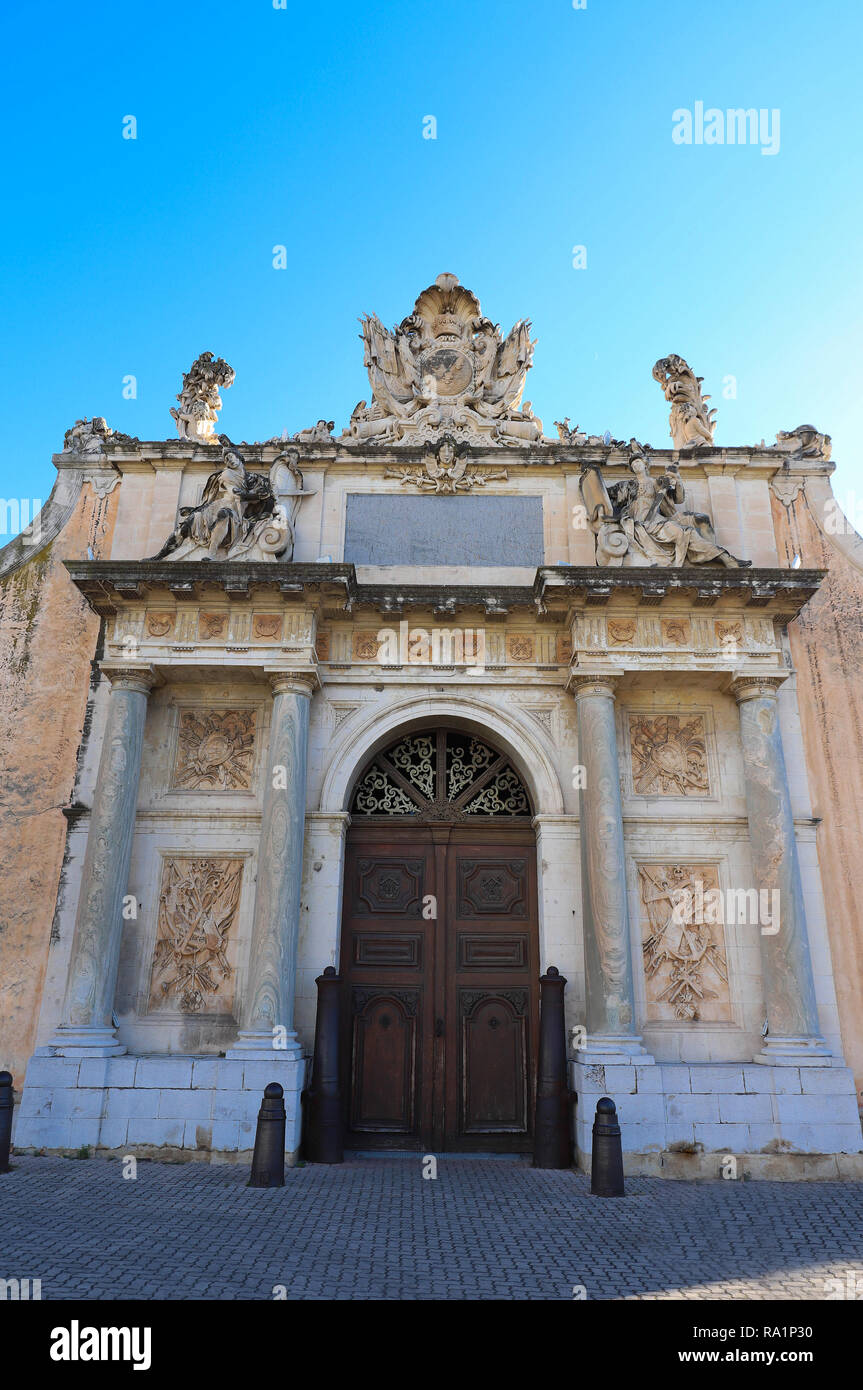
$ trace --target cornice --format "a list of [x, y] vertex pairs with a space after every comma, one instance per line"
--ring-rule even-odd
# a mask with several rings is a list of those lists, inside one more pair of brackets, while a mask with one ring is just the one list
[[826, 571], [770, 568], [604, 568], [581, 566], [543, 566], [537, 570], [533, 585], [415, 585], [359, 583], [353, 563], [178, 562], [142, 561], [64, 561], [72, 580], [98, 614], [111, 615], [123, 607], [154, 598], [196, 602], [220, 593], [231, 602], [243, 602], [262, 594], [328, 610], [330, 616], [366, 609], [395, 620], [410, 611], [431, 611], [440, 622], [463, 610], [476, 610], [486, 622], [504, 621], [512, 611], [527, 610], [539, 621], [563, 621], [575, 611], [596, 607], [659, 607], [665, 602], [709, 609], [723, 600], [748, 608], [762, 609], [780, 621], [790, 621], [819, 587]]
[[[398, 462], [415, 463], [429, 451], [429, 443], [360, 443], [338, 436], [331, 440], [310, 444], [288, 439], [255, 442], [235, 441], [249, 467], [269, 467], [278, 455], [289, 449], [297, 449], [303, 466], [386, 467]], [[757, 444], [714, 448], [677, 449], [644, 445], [655, 469], [673, 461], [679, 464], [682, 472], [701, 471], [706, 475], [770, 476], [787, 463], [807, 474], [831, 474], [836, 463], [818, 458], [796, 458], [771, 446]], [[488, 460], [510, 468], [578, 470], [594, 464], [611, 473], [629, 474], [629, 445], [575, 444], [549, 440], [532, 443], [471, 445], [470, 455], [475, 461]], [[116, 466], [122, 474], [171, 467], [210, 472], [219, 465], [220, 447], [175, 438], [164, 440], [133, 440], [105, 445], [100, 454], [87, 456], [87, 461], [98, 466]], [[83, 467], [83, 456], [65, 451], [51, 456], [58, 470]]]

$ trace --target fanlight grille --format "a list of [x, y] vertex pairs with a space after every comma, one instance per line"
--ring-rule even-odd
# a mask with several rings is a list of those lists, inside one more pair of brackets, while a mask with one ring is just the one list
[[457, 821], [476, 816], [531, 817], [531, 806], [524, 784], [505, 757], [473, 735], [451, 730], [440, 729], [408, 734], [374, 757], [357, 784], [350, 808], [353, 816], [411, 817], [421, 821]]

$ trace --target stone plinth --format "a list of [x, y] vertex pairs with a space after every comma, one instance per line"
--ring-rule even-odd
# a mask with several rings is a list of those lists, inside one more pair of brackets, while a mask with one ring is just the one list
[[251, 1159], [257, 1116], [265, 1086], [274, 1080], [284, 1087], [287, 1122], [285, 1143], [286, 1161], [295, 1162], [299, 1151], [301, 1126], [300, 1097], [305, 1077], [305, 1061], [273, 1057], [260, 1061], [174, 1056], [78, 1058], [44, 1055], [50, 1049], [42, 1049], [30, 1060], [13, 1140], [17, 1149], [71, 1150], [87, 1146], [94, 1150], [180, 1150], [187, 1157], [207, 1157], [223, 1161]]
[[[635, 1159], [655, 1159], [657, 1172], [668, 1155], [698, 1159], [690, 1176], [720, 1175], [720, 1160], [728, 1155], [740, 1162], [758, 1158], [753, 1176], [778, 1177], [781, 1157], [863, 1155], [863, 1141], [852, 1072], [843, 1066], [758, 1065], [746, 1062], [721, 1064], [673, 1063], [645, 1063], [634, 1057], [630, 1066], [611, 1061], [604, 1063], [572, 1062], [572, 1085], [578, 1095], [575, 1124], [578, 1165], [589, 1170], [595, 1106], [604, 1094], [614, 1099], [620, 1122], [624, 1153], [630, 1156], [630, 1171], [653, 1171]], [[788, 1176], [794, 1176], [793, 1163], [788, 1165]], [[686, 1176], [685, 1165], [676, 1176]]]

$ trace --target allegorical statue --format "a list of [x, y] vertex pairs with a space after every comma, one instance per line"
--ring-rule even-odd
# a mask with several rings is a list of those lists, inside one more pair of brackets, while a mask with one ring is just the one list
[[662, 387], [666, 399], [671, 405], [669, 430], [675, 449], [694, 447], [711, 447], [716, 426], [716, 409], [707, 409], [706, 402], [711, 398], [700, 391], [703, 378], [696, 376], [683, 358], [674, 353], [654, 363], [652, 374]]
[[201, 354], [184, 375], [181, 392], [177, 397], [179, 408], [172, 407], [170, 412], [176, 423], [180, 439], [214, 444], [215, 428], [222, 405], [220, 390], [231, 386], [235, 378], [234, 370], [221, 358], [215, 359], [213, 353], [208, 351]]
[[[225, 435], [218, 439], [223, 446], [222, 466], [208, 477], [198, 505], [180, 507], [177, 525], [159, 552], [151, 559], [194, 560], [290, 560], [293, 556], [295, 515], [301, 498], [309, 495], [297, 466], [297, 451], [293, 450], [275, 460], [267, 477], [248, 471], [242, 456]], [[285, 503], [291, 498], [291, 516]]]
[[738, 559], [718, 543], [708, 516], [685, 508], [685, 490], [676, 464], [669, 464], [665, 472], [653, 478], [645, 454], [634, 442], [629, 464], [633, 477], [607, 487], [598, 469], [592, 466], [583, 472], [580, 485], [589, 523], [596, 536], [596, 564], [611, 566], [682, 566], [688, 564], [719, 563], [728, 568], [747, 566], [752, 562]]

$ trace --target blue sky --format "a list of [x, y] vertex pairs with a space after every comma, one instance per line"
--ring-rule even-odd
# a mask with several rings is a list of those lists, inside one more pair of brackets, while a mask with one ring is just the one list
[[[445, 269], [456, 273], [506, 331], [519, 316], [531, 317], [538, 345], [526, 392], [549, 434], [565, 414], [586, 431], [667, 444], [667, 407], [650, 371], [656, 358], [677, 351], [701, 374], [719, 412], [717, 444], [747, 444], [808, 421], [833, 435], [836, 491], [846, 508], [863, 507], [858, 425], [861, 361], [861, 169], [863, 5], [793, 0], [730, 0], [669, 7], [628, 0], [550, 0], [386, 5], [235, 3], [62, 4], [49, 0], [6, 16], [3, 85], [7, 211], [0, 225], [4, 330], [0, 371], [4, 428], [0, 496], [47, 498], [55, 473], [50, 459], [77, 416], [103, 414], [112, 427], [149, 439], [176, 435], [169, 411], [193, 357], [209, 348], [236, 368], [220, 424], [234, 439], [254, 440], [331, 418], [340, 432], [357, 400], [368, 395], [356, 316], [375, 310], [389, 327], [409, 312], [417, 293]], [[780, 152], [765, 156], [757, 146], [675, 145], [671, 113], [696, 104], [780, 110]], [[273, 246], [288, 247], [289, 270], [273, 269]], [[126, 115], [137, 118], [137, 140], [121, 138]], [[437, 118], [437, 140], [423, 139], [423, 117]], [[572, 268], [574, 245], [586, 246], [587, 268]], [[137, 399], [123, 399], [123, 377], [137, 378]], [[723, 398], [723, 381], [736, 378], [736, 399]]]

